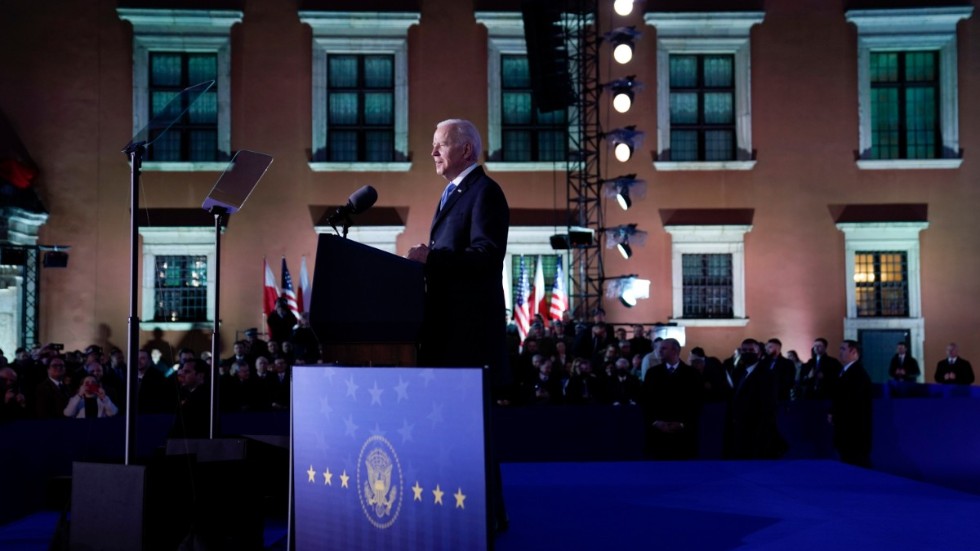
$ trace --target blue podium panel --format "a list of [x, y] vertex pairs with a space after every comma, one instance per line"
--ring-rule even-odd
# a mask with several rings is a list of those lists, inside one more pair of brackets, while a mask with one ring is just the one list
[[487, 547], [487, 490], [482, 369], [474, 368], [444, 369], [295, 366], [293, 374], [292, 428], [294, 541], [297, 550], [320, 549], [379, 550], [483, 549]]

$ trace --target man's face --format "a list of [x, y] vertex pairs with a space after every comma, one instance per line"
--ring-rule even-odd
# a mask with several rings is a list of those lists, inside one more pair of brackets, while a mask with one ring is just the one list
[[740, 347], [740, 353], [744, 355], [745, 354], [758, 354], [759, 350], [757, 344], [749, 343], [743, 343]]
[[92, 363], [87, 366], [88, 373], [95, 377], [97, 380], [101, 380], [104, 374], [101, 364], [97, 363]]
[[660, 353], [663, 361], [674, 365], [679, 360], [680, 350], [678, 346], [671, 342], [667, 341], [661, 341]]
[[471, 145], [451, 143], [452, 141], [450, 130], [451, 126], [447, 125], [437, 128], [433, 136], [433, 148], [431, 153], [435, 163], [436, 172], [448, 181], [453, 179], [466, 169], [471, 162], [467, 160], [471, 153]]
[[243, 356], [245, 351], [243, 345], [240, 343], [235, 343], [233, 346], [233, 352], [235, 356]]
[[259, 357], [256, 361], [255, 366], [256, 364], [256, 370], [259, 375], [266, 373], [268, 366], [268, 360], [264, 357]]
[[138, 356], [138, 368], [140, 371], [144, 371], [152, 364], [151, 359], [149, 354], [145, 351], [139, 351]]
[[645, 331], [642, 325], [634, 325], [632, 329], [634, 338], [643, 338], [645, 335]]
[[839, 350], [839, 359], [842, 364], [846, 364], [856, 359], [856, 352], [850, 348], [847, 343], [841, 343]]
[[765, 348], [766, 354], [772, 357], [778, 356], [780, 354], [781, 350], [780, 346], [772, 342], [767, 342]]
[[906, 346], [903, 344], [898, 344], [896, 348], [896, 353], [900, 355], [905, 355], [906, 353]]
[[183, 387], [196, 386], [197, 382], [197, 375], [194, 364], [193, 362], [188, 362], [183, 365], [178, 372], [178, 381]]
[[826, 352], [826, 347], [823, 342], [819, 341], [815, 341], [813, 344], [813, 349], [816, 355], [824, 355]]
[[59, 358], [56, 358], [49, 361], [48, 368], [47, 372], [50, 378], [59, 381], [64, 377], [65, 371], [65, 366], [64, 361]]
[[277, 373], [284, 373], [287, 367], [287, 363], [285, 359], [276, 359], [274, 362], [274, 368]]
[[250, 373], [248, 367], [243, 365], [239, 365], [237, 375], [240, 380], [245, 380], [249, 379]]
[[946, 349], [947, 355], [949, 357], [957, 357], [958, 353], [958, 346], [954, 344], [949, 344]]

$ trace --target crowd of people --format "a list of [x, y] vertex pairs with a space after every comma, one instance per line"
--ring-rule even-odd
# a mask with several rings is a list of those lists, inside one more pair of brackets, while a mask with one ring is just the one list
[[[786, 444], [776, 428], [778, 404], [796, 400], [824, 400], [830, 404], [830, 422], [857, 451], [840, 453], [851, 463], [867, 464], [870, 442], [870, 378], [860, 364], [860, 347], [854, 341], [844, 341], [835, 356], [825, 338], [815, 338], [809, 359], [804, 362], [793, 349], [783, 353], [780, 339], [745, 339], [727, 359], [714, 358], [699, 347], [691, 347], [685, 356], [677, 340], [650, 337], [643, 325], [632, 325], [632, 335], [605, 322], [605, 313], [598, 308], [590, 323], [546, 322], [537, 317], [523, 342], [509, 331], [510, 383], [496, 399], [499, 405], [599, 404], [642, 408], [646, 427], [646, 449], [651, 458], [680, 459], [697, 457], [699, 417], [704, 403], [724, 403], [727, 407], [725, 453], [735, 458], [775, 458], [786, 452]], [[0, 389], [4, 390], [0, 420], [113, 417], [126, 409], [126, 358], [117, 347], [106, 352], [98, 345], [67, 353], [54, 344], [16, 351], [11, 361], [0, 352]], [[234, 343], [230, 355], [217, 361], [218, 409], [224, 412], [275, 411], [289, 409], [291, 366], [322, 363], [321, 349], [304, 315], [299, 317], [292, 331], [275, 330], [276, 339], [262, 340], [256, 328], [245, 330], [243, 339]], [[204, 437], [208, 432], [212, 365], [210, 354], [183, 348], [171, 361], [160, 350], [139, 350], [136, 388], [139, 413], [176, 413], [173, 436]], [[949, 343], [946, 358], [937, 365], [935, 382], [949, 384], [972, 384], [975, 376], [969, 361], [959, 357], [957, 344]], [[895, 381], [917, 381], [922, 374], [917, 361], [909, 354], [905, 343], [898, 343], [888, 372]]]

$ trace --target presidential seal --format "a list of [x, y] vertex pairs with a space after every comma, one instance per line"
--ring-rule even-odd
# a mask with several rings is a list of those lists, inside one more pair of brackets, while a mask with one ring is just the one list
[[376, 528], [385, 529], [391, 526], [397, 518], [401, 507], [404, 483], [398, 456], [390, 442], [382, 436], [370, 436], [363, 445], [357, 463], [357, 485], [360, 503], [365, 516]]

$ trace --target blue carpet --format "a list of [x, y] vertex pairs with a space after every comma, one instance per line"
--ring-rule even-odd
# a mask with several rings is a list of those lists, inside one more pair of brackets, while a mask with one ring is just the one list
[[[736, 462], [513, 463], [501, 465], [510, 529], [495, 540], [496, 551], [568, 549], [579, 550], [627, 548], [631, 549], [762, 550], [826, 551], [830, 549], [972, 551], [980, 548], [980, 499], [975, 495], [845, 465], [834, 461], [802, 460], [767, 462], [756, 461]], [[57, 513], [44, 511], [0, 527], [0, 549], [7, 551], [40, 551], [48, 548], [58, 520]], [[265, 537], [266, 549], [284, 549], [285, 521], [267, 519]]]
[[976, 496], [828, 461], [772, 461], [768, 462], [600, 463], [503, 464], [502, 472], [510, 529], [496, 540], [497, 551], [533, 549], [615, 549], [620, 546], [669, 549], [725, 550], [732, 549], [773, 550], [883, 549], [972, 550], [980, 549], [980, 525], [972, 520], [980, 516], [980, 500]]

